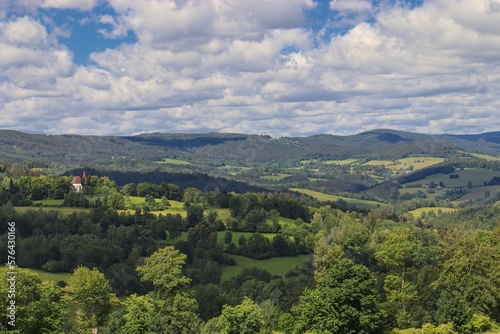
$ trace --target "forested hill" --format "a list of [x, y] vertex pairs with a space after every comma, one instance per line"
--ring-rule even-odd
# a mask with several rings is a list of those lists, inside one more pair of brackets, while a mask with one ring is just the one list
[[348, 136], [320, 135], [305, 137], [289, 137], [273, 138], [269, 136], [238, 134], [208, 133], [203, 134], [185, 133], [156, 133], [133, 136], [96, 136], [31, 134], [8, 130], [0, 130], [0, 159], [5, 162], [29, 162], [34, 167], [44, 167], [43, 164], [56, 164], [64, 166], [71, 166], [103, 164], [114, 164], [131, 165], [135, 161], [160, 161], [166, 158], [180, 159], [192, 162], [201, 162], [216, 165], [237, 162], [257, 163], [263, 161], [299, 160], [317, 158], [343, 159], [353, 157], [363, 157], [375, 159], [394, 159], [412, 155], [433, 155], [445, 156], [455, 151], [460, 150], [497, 155], [500, 154], [500, 132], [495, 132], [476, 135], [431, 135], [390, 130], [376, 130]]

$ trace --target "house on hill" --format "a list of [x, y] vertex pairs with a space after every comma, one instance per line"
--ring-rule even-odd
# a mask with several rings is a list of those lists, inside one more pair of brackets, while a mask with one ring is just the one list
[[79, 192], [81, 191], [83, 187], [83, 183], [85, 183], [87, 179], [86, 173], [87, 172], [83, 171], [82, 176], [75, 176], [72, 181], [72, 188], [75, 192]]
[[80, 192], [82, 189], [82, 183], [81, 178], [80, 176], [76, 176], [73, 178], [72, 185], [72, 189], [76, 192]]

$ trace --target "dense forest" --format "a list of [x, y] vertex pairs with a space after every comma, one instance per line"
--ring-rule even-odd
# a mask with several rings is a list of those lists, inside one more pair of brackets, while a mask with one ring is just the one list
[[[322, 201], [297, 193], [261, 190], [236, 192], [222, 189], [183, 187], [169, 181], [117, 183], [112, 177], [91, 175], [85, 178], [80, 193], [72, 189], [73, 175], [50, 175], [10, 166], [0, 174], [0, 215], [1, 253], [8, 254], [9, 224], [15, 223], [17, 255], [16, 327], [8, 325], [8, 298], [1, 299], [2, 331], [22, 333], [344, 333], [475, 333], [498, 330], [500, 319], [500, 210], [498, 203], [474, 204], [451, 209], [449, 200], [414, 196], [406, 200], [394, 200], [371, 210], [351, 208], [338, 201]], [[230, 268], [238, 268], [242, 259], [254, 259], [257, 264], [266, 259], [291, 259], [309, 255], [309, 259], [277, 276], [259, 266], [248, 267], [229, 277], [222, 274]], [[29, 269], [52, 273], [69, 273], [67, 279], [56, 281], [45, 280]], [[6, 297], [8, 290], [9, 267], [2, 270], [1, 294]], [[421, 208], [437, 208], [416, 215], [411, 212]]]

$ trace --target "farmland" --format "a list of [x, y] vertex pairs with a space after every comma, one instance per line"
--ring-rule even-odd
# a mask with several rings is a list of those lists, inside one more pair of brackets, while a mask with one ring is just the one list
[[446, 159], [435, 157], [411, 157], [409, 158], [398, 159], [393, 161], [385, 160], [372, 160], [364, 163], [364, 165], [377, 166], [383, 166], [393, 171], [406, 170], [411, 166], [413, 167], [413, 170], [417, 170], [425, 168], [442, 162]]
[[343, 200], [350, 206], [359, 207], [357, 208], [367, 209], [371, 210], [386, 204], [379, 202], [352, 198], [327, 194], [316, 191], [300, 188], [290, 188], [291, 191], [299, 192], [313, 197], [321, 201], [334, 201]]

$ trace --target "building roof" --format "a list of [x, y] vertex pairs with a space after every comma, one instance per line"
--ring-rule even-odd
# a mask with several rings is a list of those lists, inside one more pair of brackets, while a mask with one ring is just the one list
[[79, 176], [75, 176], [73, 179], [72, 184], [81, 184], [81, 177]]

